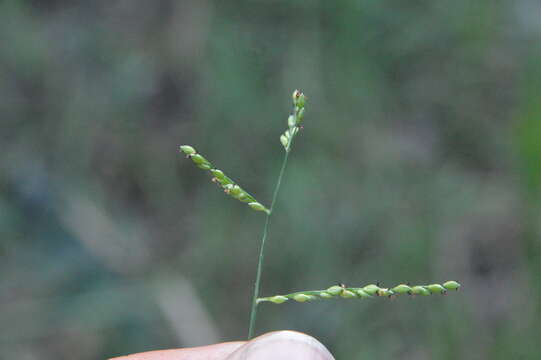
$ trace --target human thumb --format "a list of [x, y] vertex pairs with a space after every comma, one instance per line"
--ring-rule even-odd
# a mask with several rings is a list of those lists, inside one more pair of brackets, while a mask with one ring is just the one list
[[334, 360], [334, 358], [324, 345], [314, 338], [305, 334], [293, 331], [277, 331], [265, 334], [249, 341], [225, 358], [227, 360], [262, 360], [271, 359], [276, 360], [285, 359], [330, 360]]

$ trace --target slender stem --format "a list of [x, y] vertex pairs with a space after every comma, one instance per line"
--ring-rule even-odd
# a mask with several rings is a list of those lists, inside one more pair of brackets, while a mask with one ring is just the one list
[[262, 267], [264, 259], [264, 255], [265, 243], [267, 238], [270, 221], [275, 205], [277, 197], [288, 160], [289, 154], [294, 136], [293, 136], [290, 141], [288, 148], [286, 150], [277, 182], [275, 186], [269, 212], [266, 217], [260, 248], [254, 291], [253, 299], [251, 308], [249, 330], [248, 335], [248, 339], [252, 338], [255, 327], [257, 312], [257, 300], [259, 296], [261, 274], [262, 272]]

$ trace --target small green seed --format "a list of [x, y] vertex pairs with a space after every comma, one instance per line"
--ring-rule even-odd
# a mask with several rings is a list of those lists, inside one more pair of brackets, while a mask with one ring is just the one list
[[225, 175], [221, 170], [217, 169], [212, 169], [211, 172], [215, 178], [221, 182], [225, 179]]
[[377, 295], [380, 296], [390, 296], [394, 294], [395, 293], [387, 288], [381, 288], [377, 291]]
[[461, 286], [458, 282], [454, 281], [448, 281], [444, 283], [443, 286], [444, 287], [448, 290], [458, 290]]
[[439, 294], [444, 293], [447, 291], [442, 285], [438, 284], [431, 284], [427, 286], [427, 287], [430, 292], [434, 294]]
[[430, 291], [423, 286], [415, 286], [413, 287], [412, 288], [412, 294], [415, 295], [422, 295], [427, 296], [431, 294]]
[[193, 154], [191, 157], [192, 161], [197, 165], [205, 163], [209, 163], [208, 162], [204, 157], [199, 154]]
[[335, 295], [339, 295], [344, 289], [340, 286], [337, 285], [329, 287], [326, 291], [330, 294], [334, 296]]
[[248, 194], [241, 189], [240, 188], [240, 193], [232, 195], [234, 198], [240, 201], [246, 200], [248, 198]]
[[303, 120], [305, 112], [305, 110], [306, 109], [302, 108], [298, 111], [297, 116], [297, 124], [301, 122]]
[[367, 293], [367, 292], [362, 289], [357, 289], [356, 292], [359, 296], [359, 297], [364, 298], [368, 298], [373, 297]]
[[246, 192], [242, 192], [238, 197], [235, 197], [240, 201], [248, 203], [252, 201], [252, 199]]
[[353, 298], [357, 297], [356, 293], [353, 292], [348, 290], [343, 290], [343, 292], [339, 295], [344, 298]]
[[196, 154], [196, 150], [192, 147], [188, 145], [182, 145], [181, 147], [180, 145], [180, 150], [186, 154], [187, 155], [192, 155]]
[[295, 105], [297, 101], [297, 100], [301, 93], [299, 90], [294, 90], [293, 95], [292, 93], [292, 98]]
[[392, 289], [393, 292], [400, 294], [410, 293], [412, 292], [412, 288], [409, 286], [404, 284], [400, 284]]
[[297, 95], [297, 97], [295, 101], [294, 99], [294, 103], [299, 109], [304, 108], [306, 100], [306, 98], [304, 94], [299, 92]]
[[206, 163], [201, 163], [203, 164], [197, 164], [197, 167], [204, 170], [210, 170], [211, 168], [211, 166], [210, 165]]
[[295, 126], [297, 122], [296, 117], [294, 115], [290, 115], [288, 118], [288, 126], [291, 127]]
[[219, 183], [225, 188], [225, 186], [234, 184], [230, 180], [226, 177], [225, 177], [221, 179], [220, 178], [216, 178]]
[[286, 147], [287, 147], [289, 142], [288, 138], [284, 135], [281, 135], [280, 137], [280, 141], [283, 146]]
[[327, 292], [326, 292], [322, 291], [324, 292], [319, 293], [319, 295], [321, 298], [328, 299], [333, 297], [333, 295], [332, 295]]
[[364, 287], [363, 290], [370, 295], [374, 295], [381, 289], [377, 285], [371, 284]]
[[252, 202], [248, 204], [251, 208], [257, 211], [265, 211], [266, 209], [263, 205], [257, 202]]
[[243, 191], [238, 185], [234, 185], [230, 188], [229, 193], [230, 195], [234, 197], [239, 197], [242, 193]]
[[281, 304], [287, 301], [288, 299], [287, 297], [279, 295], [275, 296], [272, 297], [268, 300], [276, 304]]
[[308, 295], [307, 295], [300, 293], [302, 294], [297, 294], [292, 298], [296, 301], [301, 302], [305, 302], [313, 299], [315, 297]]

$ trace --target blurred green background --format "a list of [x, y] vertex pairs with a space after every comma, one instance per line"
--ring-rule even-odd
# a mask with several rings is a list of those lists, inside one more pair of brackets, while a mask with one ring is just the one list
[[287, 328], [306, 332], [320, 339], [338, 359], [539, 359], [541, 286], [541, 3], [536, 0], [427, 1], [317, 0], [220, 1], [216, 0], [113, 1], [0, 0], [0, 346], [2, 359], [95, 359], [154, 349], [191, 346], [245, 338], [263, 215], [222, 194], [206, 175], [178, 153], [178, 145], [189, 143], [268, 205], [283, 153], [278, 137], [285, 129], [293, 89], [301, 88], [309, 98], [303, 133], [297, 138], [271, 228], [262, 283], [262, 295], [326, 287], [341, 281], [351, 286], [379, 281], [383, 284], [440, 282], [456, 278], [464, 290], [446, 297], [383, 299], [260, 306], [257, 333]]

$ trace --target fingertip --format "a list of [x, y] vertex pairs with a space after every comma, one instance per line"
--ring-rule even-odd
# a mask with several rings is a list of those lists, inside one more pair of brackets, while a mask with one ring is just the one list
[[245, 343], [244, 341], [238, 341], [236, 342], [229, 342], [199, 347], [178, 349], [160, 350], [134, 354], [112, 358], [108, 360], [206, 360], [210, 359], [215, 360], [225, 359], [229, 355]]
[[251, 340], [239, 348], [225, 359], [230, 360], [238, 360], [243, 359], [247, 360], [254, 359], [260, 360], [271, 359], [302, 359], [325, 360], [334, 360], [334, 358], [324, 345], [314, 338], [306, 334], [294, 331], [285, 330], [268, 333]]

